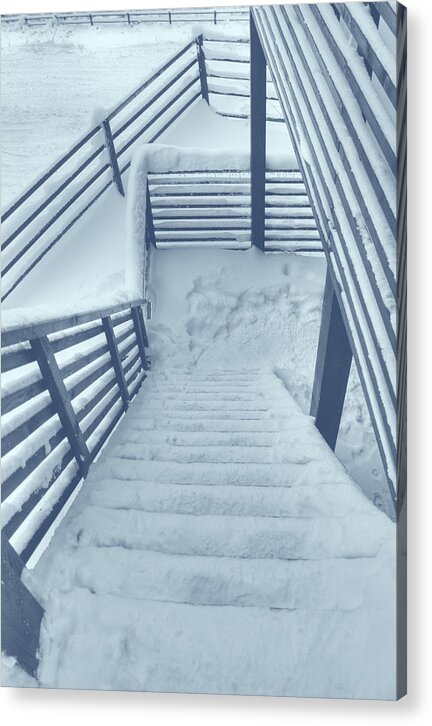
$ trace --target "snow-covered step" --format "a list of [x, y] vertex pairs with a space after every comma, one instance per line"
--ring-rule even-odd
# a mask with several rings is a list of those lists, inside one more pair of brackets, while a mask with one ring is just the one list
[[[387, 593], [394, 595], [394, 524], [364, 497], [318, 433], [311, 418], [303, 413], [275, 375], [256, 371], [154, 369], [108, 443], [31, 577], [31, 588], [41, 596], [45, 610], [39, 677], [42, 684], [66, 687], [134, 687], [138, 690], [200, 690], [309, 694], [309, 674], [316, 668], [311, 654], [321, 642], [319, 683], [323, 683], [323, 695], [345, 693], [350, 678], [349, 693], [359, 697], [358, 652], [369, 653], [378, 638], [393, 644], [395, 624]], [[387, 657], [368, 662], [367, 675], [376, 684], [387, 665]], [[344, 655], [341, 663], [332, 656], [336, 650]], [[314, 676], [313, 696], [320, 695]], [[330, 641], [332, 657], [324, 661]]]
[[129, 416], [128, 425], [128, 432], [148, 431], [187, 432], [220, 432], [224, 433], [265, 432], [278, 432], [280, 428], [279, 420], [260, 417], [261, 418], [237, 419], [222, 417], [218, 419], [213, 418], [207, 419], [203, 418], [197, 419], [177, 419], [168, 416], [162, 417], [145, 417], [142, 412], [141, 415], [136, 417]]
[[330, 471], [325, 461], [316, 460], [306, 463], [256, 463], [252, 464], [216, 463], [189, 463], [129, 460], [117, 457], [103, 457], [94, 478], [117, 478], [119, 482], [134, 480], [145, 482], [216, 485], [235, 484], [242, 486], [303, 486], [304, 484], [319, 483], [323, 485], [348, 481], [343, 467]]
[[349, 514], [344, 517], [285, 518], [241, 516], [189, 515], [150, 513], [134, 510], [112, 510], [102, 507], [88, 506], [72, 522], [67, 535], [83, 546], [108, 547], [123, 547], [127, 549], [149, 550], [173, 554], [178, 554], [252, 558], [311, 559], [376, 557], [387, 547], [385, 533], [373, 525], [377, 517], [370, 514]]
[[292, 450], [287, 446], [281, 445], [274, 447], [212, 445], [191, 445], [180, 447], [169, 444], [162, 444], [132, 443], [123, 441], [111, 447], [111, 456], [130, 461], [158, 461], [191, 464], [197, 462], [227, 464], [231, 463], [240, 464], [259, 464], [276, 462], [286, 462], [304, 465], [313, 461], [316, 453], [314, 447], [310, 445]]
[[386, 569], [392, 570], [394, 565], [390, 557], [378, 566], [374, 558], [294, 561], [290, 560], [266, 560], [265, 568], [261, 559], [176, 555], [112, 547], [107, 548], [78, 546], [68, 575], [67, 585], [88, 589], [97, 594], [108, 594], [124, 597], [200, 605], [320, 610], [355, 610], [364, 604], [366, 590], [378, 575], [386, 577]]
[[138, 444], [144, 441], [146, 445], [155, 443], [160, 444], [168, 444], [174, 447], [193, 447], [197, 446], [206, 447], [223, 446], [240, 447], [271, 447], [274, 443], [275, 431], [266, 432], [248, 431], [243, 432], [223, 431], [218, 432], [196, 431], [174, 431], [148, 430], [143, 436], [143, 429], [133, 430], [129, 429], [116, 437], [116, 444], [133, 443]]
[[188, 514], [243, 515], [278, 517], [289, 517], [343, 516], [349, 513], [366, 513], [371, 510], [366, 499], [353, 496], [352, 488], [343, 484], [329, 484], [324, 487], [319, 484], [304, 485], [300, 487], [253, 486], [245, 487], [233, 485], [186, 485], [146, 483], [133, 481], [123, 481], [120, 487], [116, 479], [104, 479], [88, 489], [87, 496], [90, 504], [111, 509], [131, 509], [152, 512]]
[[[91, 589], [75, 588], [54, 594], [47, 605], [42, 644], [42, 661], [38, 676], [42, 686], [69, 688], [150, 691], [159, 692], [252, 694], [338, 697], [368, 698], [372, 692], [379, 698], [395, 697], [387, 689], [388, 651], [394, 641], [394, 618], [385, 607], [374, 604], [369, 593], [375, 591], [374, 582], [387, 582], [390, 576], [378, 566], [376, 578], [371, 578], [370, 588], [365, 587], [364, 606], [351, 610], [321, 610], [218, 606], [210, 607], [146, 600], [93, 593]], [[346, 579], [344, 586], [348, 591], [351, 582]], [[365, 654], [359, 667], [359, 653]], [[335, 659], [334, 652], [342, 654], [341, 658]], [[376, 648], [377, 637], [382, 647]], [[373, 651], [375, 658], [367, 657]]]

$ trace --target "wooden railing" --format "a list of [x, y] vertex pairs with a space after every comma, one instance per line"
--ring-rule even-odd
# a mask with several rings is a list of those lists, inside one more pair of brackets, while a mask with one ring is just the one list
[[[187, 246], [213, 247], [217, 246], [234, 249], [248, 248], [251, 244], [251, 204], [249, 171], [221, 170], [215, 171], [177, 171], [169, 173], [154, 173], [148, 175], [151, 208], [152, 212], [155, 245], [159, 248]], [[293, 251], [322, 250], [319, 235], [300, 172], [293, 170], [266, 170], [265, 236], [260, 242], [264, 249], [285, 249]]]
[[[204, 38], [204, 51], [209, 97], [210, 103], [220, 115], [230, 118], [239, 119], [248, 119], [250, 115], [249, 99], [250, 95], [250, 46], [248, 37], [233, 37], [212, 35], [208, 30]], [[268, 103], [267, 114], [267, 121], [283, 124], [284, 120], [279, 101], [271, 76], [268, 73], [266, 85], [266, 94]]]
[[27, 562], [76, 489], [141, 386], [149, 366], [147, 354], [148, 343], [142, 309], [142, 299], [105, 309], [62, 318], [29, 326], [12, 327], [2, 332], [2, 508], [3, 532], [23, 561]]
[[205, 96], [205, 78], [200, 74], [199, 57], [203, 39], [199, 37], [178, 52], [94, 127], [54, 164], [13, 203], [6, 208], [2, 215], [3, 240], [2, 247], [2, 265], [3, 301], [81, 217], [114, 183], [123, 195], [123, 176], [130, 166], [132, 154], [137, 144], [153, 142], [200, 98]]
[[[396, 113], [403, 101], [396, 77], [396, 45], [403, 44], [403, 11], [397, 16], [391, 3], [344, 3], [258, 7], [252, 8], [252, 28], [257, 34], [251, 72], [257, 74], [266, 63], [274, 81], [326, 254], [330, 278], [327, 285], [311, 412], [316, 416], [317, 425], [331, 446], [335, 445], [351, 361], [353, 353], [364, 391], [392, 496], [397, 499], [396, 352], [398, 330], [396, 271], [396, 233], [404, 197], [396, 206], [397, 157], [402, 125], [396, 123]], [[259, 212], [262, 217], [262, 159], [253, 161], [252, 191], [256, 188]], [[265, 131], [265, 113], [257, 95], [252, 94], [252, 111], [257, 110], [253, 119], [258, 135]], [[259, 45], [265, 56], [260, 58]], [[393, 44], [394, 53], [387, 48]]]
[[121, 23], [132, 25], [143, 23], [165, 23], [170, 24], [187, 22], [187, 23], [210, 22], [216, 24], [234, 20], [248, 20], [249, 12], [247, 8], [237, 7], [228, 8], [220, 7], [204, 8], [161, 10], [143, 10], [94, 12], [58, 13], [43, 14], [37, 13], [28, 15], [24, 14], [10, 14], [2, 16], [2, 22], [11, 23], [23, 22], [30, 27], [44, 25], [53, 21], [61, 25], [91, 25]]

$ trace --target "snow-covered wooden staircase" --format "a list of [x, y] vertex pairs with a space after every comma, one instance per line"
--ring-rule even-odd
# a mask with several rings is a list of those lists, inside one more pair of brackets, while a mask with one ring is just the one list
[[45, 686], [199, 692], [338, 696], [348, 692], [358, 697], [392, 698], [393, 663], [388, 662], [394, 639], [394, 526], [364, 497], [316, 430], [312, 418], [303, 414], [276, 376], [255, 371], [152, 371], [89, 475], [84, 486], [35, 569], [25, 574], [46, 610], [41, 637], [40, 681]]

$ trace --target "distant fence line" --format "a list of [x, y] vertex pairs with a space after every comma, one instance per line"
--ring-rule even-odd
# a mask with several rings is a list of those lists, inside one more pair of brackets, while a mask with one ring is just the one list
[[169, 24], [185, 22], [211, 22], [215, 24], [232, 20], [248, 20], [250, 10], [246, 7], [231, 8], [227, 9], [223, 8], [185, 9], [179, 9], [154, 11], [150, 10], [90, 12], [33, 14], [28, 15], [22, 14], [14, 14], [2, 15], [2, 22], [9, 23], [19, 22], [31, 27], [46, 24], [53, 21], [63, 25], [83, 25], [88, 24], [92, 25], [112, 23], [125, 23], [129, 25], [144, 23], [165, 23]]

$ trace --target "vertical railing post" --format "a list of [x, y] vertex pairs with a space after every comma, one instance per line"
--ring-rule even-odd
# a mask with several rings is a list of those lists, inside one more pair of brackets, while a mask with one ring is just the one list
[[342, 413], [347, 386], [352, 359], [352, 351], [344, 322], [329, 270], [327, 270], [315, 371], [310, 412], [315, 418], [315, 424], [331, 449], [335, 449]]
[[151, 198], [148, 181], [147, 180], [146, 199], [146, 225], [145, 240], [147, 251], [152, 246], [156, 248], [156, 244], [154, 224], [153, 214], [152, 211]]
[[201, 33], [196, 39], [197, 56], [198, 62], [199, 72], [201, 87], [201, 94], [203, 99], [209, 104], [209, 97], [205, 57], [203, 49], [203, 36]]
[[149, 347], [146, 329], [141, 306], [131, 308], [131, 312], [134, 324], [136, 338], [139, 349], [143, 369], [148, 370], [150, 368], [145, 349]]
[[2, 577], [1, 598], [1, 637], [2, 649], [8, 655], [16, 659], [20, 666], [31, 676], [36, 676], [39, 661], [38, 657], [41, 623], [44, 612], [42, 607], [21, 580], [21, 575], [24, 568], [24, 563], [12, 547], [2, 531], [1, 542], [1, 573]]
[[113, 176], [113, 180], [119, 192], [123, 197], [125, 196], [119, 167], [116, 153], [111, 129], [110, 124], [108, 119], [104, 119], [101, 124], [105, 135], [105, 144], [108, 151]]
[[70, 396], [66, 388], [47, 335], [31, 340], [30, 343], [41, 372], [43, 380], [49, 392], [72, 451], [78, 464], [82, 476], [86, 477], [91, 460], [90, 454], [71, 402]]
[[252, 10], [250, 14], [250, 89], [251, 147], [251, 237], [252, 245], [264, 250], [265, 242], [265, 183], [266, 161], [266, 61], [254, 20]]
[[126, 382], [119, 351], [113, 328], [111, 317], [109, 315], [102, 318], [102, 322], [115, 374], [117, 383], [123, 403], [123, 407], [126, 412], [128, 408], [130, 400]]

